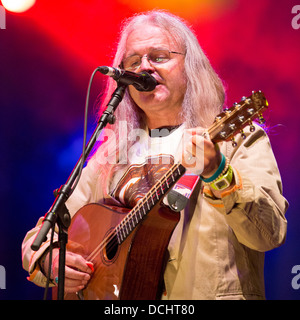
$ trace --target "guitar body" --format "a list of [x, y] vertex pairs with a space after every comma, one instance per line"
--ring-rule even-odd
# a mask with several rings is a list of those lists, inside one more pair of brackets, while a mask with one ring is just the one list
[[80, 209], [73, 218], [69, 231], [68, 250], [81, 255], [94, 264], [94, 273], [86, 288], [78, 294], [66, 294], [64, 299], [107, 300], [149, 300], [160, 299], [163, 288], [163, 276], [168, 257], [167, 247], [173, 231], [179, 220], [179, 214], [164, 207], [159, 201], [141, 222], [119, 246], [117, 242], [112, 241], [103, 247], [98, 248], [103, 241], [126, 216], [131, 211], [118, 207], [110, 207], [98, 204], [89, 204]]

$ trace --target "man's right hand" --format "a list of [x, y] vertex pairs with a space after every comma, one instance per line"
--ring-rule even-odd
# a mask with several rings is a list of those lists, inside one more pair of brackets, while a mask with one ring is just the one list
[[[66, 250], [65, 269], [65, 293], [75, 293], [83, 289], [87, 284], [91, 277], [92, 272], [92, 268], [87, 265], [93, 265], [91, 262], [87, 261], [80, 255], [67, 251]], [[58, 276], [59, 264], [59, 249], [53, 249], [52, 271], [51, 276], [52, 280], [56, 280]], [[45, 260], [44, 264], [45, 274], [48, 274], [49, 260], [49, 253], [48, 253]]]

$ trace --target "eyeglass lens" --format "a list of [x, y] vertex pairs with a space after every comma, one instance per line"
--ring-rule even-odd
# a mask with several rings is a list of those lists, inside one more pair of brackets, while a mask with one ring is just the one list
[[138, 55], [134, 55], [127, 58], [123, 60], [123, 66], [125, 70], [134, 70], [140, 67], [142, 60], [143, 57], [146, 57], [150, 63], [155, 65], [158, 64], [164, 63], [170, 60], [170, 51], [168, 50], [157, 49], [151, 51], [146, 55], [142, 57]]

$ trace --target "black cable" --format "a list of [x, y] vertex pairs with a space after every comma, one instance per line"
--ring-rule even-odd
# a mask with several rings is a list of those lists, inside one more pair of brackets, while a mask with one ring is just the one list
[[88, 114], [88, 110], [90, 93], [92, 82], [97, 71], [98, 72], [99, 71], [99, 67], [97, 67], [93, 72], [90, 78], [88, 87], [87, 92], [85, 106], [84, 126], [83, 143], [82, 150], [82, 154], [80, 167], [78, 175], [76, 180], [73, 185], [69, 195], [70, 197], [71, 195], [75, 189], [79, 181], [83, 168], [86, 158], [86, 148], [87, 128]]

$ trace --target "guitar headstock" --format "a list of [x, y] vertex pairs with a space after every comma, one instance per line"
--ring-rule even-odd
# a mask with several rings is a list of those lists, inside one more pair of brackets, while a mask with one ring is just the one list
[[268, 108], [268, 103], [264, 95], [261, 91], [253, 91], [250, 97], [243, 97], [239, 103], [234, 103], [232, 107], [225, 110], [217, 116], [212, 126], [208, 130], [210, 137], [213, 142], [229, 141], [232, 140], [233, 146], [236, 146], [236, 142], [234, 141], [234, 137], [237, 133], [241, 134], [244, 139], [245, 135], [242, 129], [248, 125], [250, 126], [250, 130], [252, 133], [255, 129], [252, 123], [254, 119], [258, 118], [259, 122], [263, 124], [264, 120], [261, 114]]

